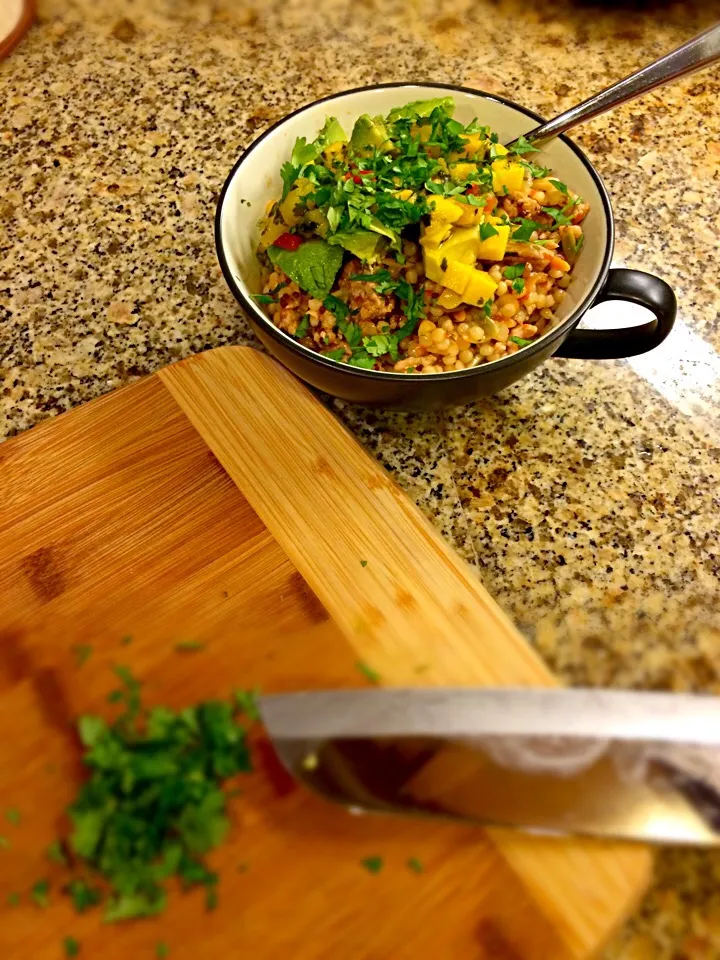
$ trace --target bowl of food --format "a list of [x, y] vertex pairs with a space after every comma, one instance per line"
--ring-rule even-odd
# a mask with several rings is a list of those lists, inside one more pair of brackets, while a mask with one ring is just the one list
[[[418, 409], [460, 404], [494, 393], [519, 379], [552, 355], [597, 359], [632, 356], [656, 347], [672, 329], [676, 308], [674, 293], [663, 280], [638, 270], [610, 270], [614, 239], [613, 214], [603, 181], [582, 151], [566, 137], [557, 138], [538, 151], [522, 137], [542, 118], [503, 98], [443, 84], [386, 84], [336, 94], [294, 112], [258, 138], [235, 164], [224, 185], [216, 213], [216, 247], [225, 279], [266, 348], [303, 380], [332, 395], [357, 402]], [[575, 329], [590, 306], [615, 298], [648, 306], [655, 318], [642, 326], [608, 330]]]

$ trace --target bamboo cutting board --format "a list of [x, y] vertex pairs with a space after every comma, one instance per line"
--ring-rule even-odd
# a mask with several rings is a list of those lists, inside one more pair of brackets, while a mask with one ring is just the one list
[[[364, 685], [357, 661], [369, 663], [387, 685], [543, 685], [554, 679], [468, 569], [447, 547], [387, 475], [306, 389], [269, 358], [246, 348], [223, 348], [193, 358], [0, 445], [3, 506], [0, 534], [0, 805], [21, 810], [21, 824], [1, 827], [11, 846], [0, 851], [0, 957], [54, 960], [62, 955], [61, 939], [70, 934], [82, 942], [83, 958], [151, 960], [158, 940], [167, 941], [173, 960], [251, 956], [264, 960], [579, 960], [593, 954], [634, 905], [650, 877], [650, 854], [640, 847], [538, 838], [428, 821], [353, 817], [305, 793], [282, 773], [263, 739], [256, 744], [256, 772], [243, 780], [243, 795], [231, 803], [232, 837], [209, 859], [221, 874], [220, 907], [206, 915], [201, 894], [175, 895], [162, 917], [108, 928], [95, 913], [78, 917], [59, 895], [43, 913], [36, 906], [4, 907], [9, 892], [25, 892], [42, 876], [59, 885], [62, 873], [43, 856], [82, 777], [72, 719], [87, 711], [106, 711], [112, 664], [127, 663], [144, 683], [147, 701], [176, 706], [258, 685], [267, 691]], [[371, 876], [359, 862], [370, 855], [384, 858], [383, 872]], [[206, 644], [200, 653], [178, 653], [174, 644], [189, 639]], [[91, 643], [92, 655], [80, 666], [73, 649]], [[413, 856], [425, 865], [421, 876], [406, 868]]]

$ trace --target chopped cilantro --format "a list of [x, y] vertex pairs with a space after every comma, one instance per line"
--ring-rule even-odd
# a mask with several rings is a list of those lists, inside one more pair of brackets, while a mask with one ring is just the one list
[[283, 189], [281, 197], [281, 201], [285, 200], [288, 194], [292, 188], [298, 176], [300, 168], [290, 162], [284, 162], [280, 169], [280, 173], [283, 184]]
[[369, 356], [364, 349], [354, 350], [352, 355], [347, 362], [350, 365], [365, 369], [374, 369], [376, 362], [376, 358]]
[[381, 679], [379, 673], [376, 671], [366, 663], [362, 661], [356, 661], [356, 667], [361, 674], [372, 684], [379, 684]]
[[30, 894], [31, 900], [37, 905], [42, 908], [46, 908], [49, 904], [49, 897], [50, 885], [48, 879], [44, 879], [36, 882], [31, 889]]
[[361, 860], [361, 864], [370, 874], [377, 874], [383, 869], [383, 859], [379, 856], [369, 856]]
[[17, 808], [10, 808], [5, 811], [5, 819], [11, 824], [17, 826], [20, 822], [21, 818], [21, 814]]
[[565, 211], [569, 208], [567, 207], [562, 210], [552, 207], [542, 207], [543, 212], [554, 218], [554, 227], [565, 226], [572, 224], [572, 218], [568, 217]]
[[[166, 881], [176, 874], [184, 887], [205, 886], [208, 910], [216, 905], [218, 876], [204, 865], [203, 856], [224, 839], [230, 826], [226, 811], [227, 797], [222, 787], [223, 781], [251, 768], [246, 732], [239, 720], [239, 709], [250, 715], [252, 710], [249, 694], [237, 695], [235, 702], [211, 701], [177, 711], [164, 707], [144, 708], [141, 701], [141, 685], [125, 666], [114, 668], [123, 685], [113, 699], [124, 707], [122, 714], [112, 722], [96, 716], [81, 716], [77, 727], [84, 748], [83, 761], [90, 774], [68, 812], [74, 828], [68, 842], [76, 865], [88, 869], [108, 887], [104, 917], [109, 922], [156, 914], [164, 910], [167, 900]], [[64, 889], [80, 913], [102, 901], [101, 888], [82, 879], [73, 879]], [[41, 906], [46, 904], [49, 891], [48, 881], [41, 881], [33, 887], [32, 899]]]
[[82, 666], [89, 658], [93, 652], [93, 646], [86, 644], [78, 644], [73, 646], [72, 650], [76, 658], [76, 662], [78, 667]]
[[310, 322], [310, 315], [306, 313], [301, 319], [293, 335], [295, 338], [300, 339], [306, 336], [309, 330]]
[[257, 701], [260, 692], [259, 688], [254, 690], [235, 690], [234, 695], [235, 703], [240, 712], [244, 714], [249, 720], [256, 722], [260, 722], [260, 714]]
[[566, 196], [570, 195], [569, 194], [569, 190], [566, 184], [558, 180], [551, 178], [549, 181], [554, 187]]
[[492, 312], [492, 306], [493, 302], [492, 299], [489, 299], [484, 302], [483, 307], [483, 311], [486, 317], [490, 319]]
[[64, 938], [63, 943], [66, 957], [71, 958], [78, 956], [80, 952], [80, 943], [74, 938], [70, 936]]
[[205, 649], [205, 644], [198, 641], [187, 640], [178, 642], [175, 645], [175, 650], [179, 652], [197, 652]]
[[265, 294], [252, 294], [250, 297], [260, 304], [269, 304], [277, 302], [275, 298], [269, 295]]
[[68, 861], [65, 852], [61, 843], [59, 840], [55, 840], [47, 849], [47, 856], [50, 861], [56, 864], [63, 865], [67, 865]]
[[523, 218], [517, 218], [513, 223], [519, 222], [519, 226], [514, 229], [511, 240], [516, 241], [529, 241], [532, 235], [536, 231], [541, 231], [546, 229], [543, 225], [535, 221]]
[[328, 359], [339, 361], [344, 359], [346, 355], [346, 351], [343, 347], [328, 351], [323, 351], [320, 355]]
[[166, 960], [170, 953], [169, 948], [164, 941], [157, 942], [155, 953], [157, 960]]
[[525, 269], [525, 263], [504, 267], [503, 274], [505, 278], [512, 280], [522, 276]]
[[534, 152], [540, 152], [524, 135], [517, 138], [508, 148], [511, 153], [518, 155], [522, 155]]
[[516, 344], [520, 347], [524, 347], [530, 345], [532, 341], [518, 337], [514, 336], [509, 338], [510, 341]]
[[98, 904], [102, 901], [102, 893], [99, 887], [93, 886], [86, 881], [81, 879], [74, 879], [67, 886], [64, 891], [69, 895], [73, 903], [75, 910], [79, 913], [83, 913], [88, 909]]
[[513, 291], [517, 294], [522, 294], [525, 289], [525, 282], [524, 278], [520, 277], [512, 281], [512, 287]]
[[360, 563], [361, 567], [365, 567], [368, 565], [368, 561], [366, 560], [360, 560]]
[[412, 857], [407, 860], [407, 865], [408, 869], [417, 874], [423, 874], [424, 868], [420, 860], [416, 857]]
[[480, 240], [483, 241], [492, 237], [498, 234], [498, 230], [490, 223], [481, 223], [479, 229]]

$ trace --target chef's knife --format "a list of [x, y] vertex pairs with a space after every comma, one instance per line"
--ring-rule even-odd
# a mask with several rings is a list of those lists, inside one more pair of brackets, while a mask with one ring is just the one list
[[354, 811], [430, 815], [547, 834], [573, 834], [709, 846], [720, 843], [720, 696], [571, 689], [439, 689], [331, 691], [262, 696], [258, 702], [263, 721], [286, 768], [315, 792]]

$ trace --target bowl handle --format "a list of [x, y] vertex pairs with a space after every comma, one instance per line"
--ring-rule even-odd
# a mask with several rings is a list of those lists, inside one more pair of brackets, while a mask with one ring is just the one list
[[654, 319], [642, 325], [607, 330], [577, 329], [572, 332], [554, 355], [560, 357], [587, 359], [615, 359], [635, 356], [649, 351], [660, 345], [670, 332], [675, 322], [677, 307], [676, 297], [671, 287], [663, 280], [653, 275], [637, 270], [620, 268], [610, 270], [604, 286], [594, 302], [593, 306], [605, 301], [622, 300], [638, 304], [652, 311]]

